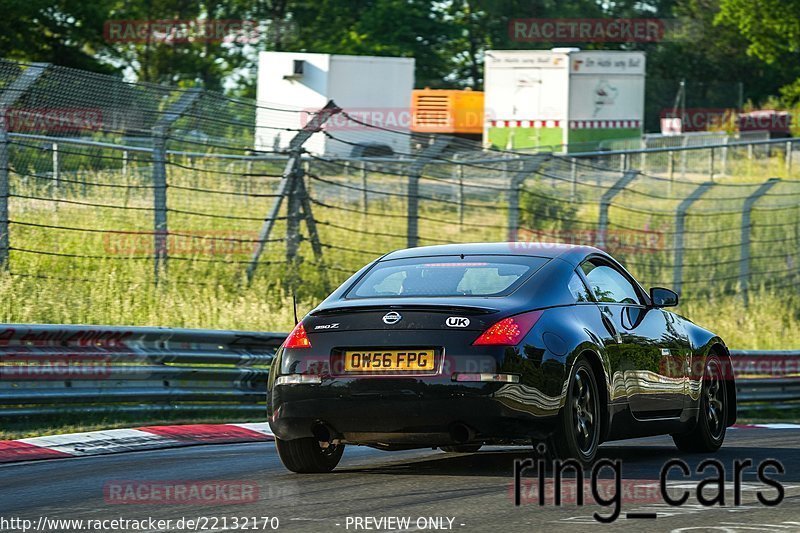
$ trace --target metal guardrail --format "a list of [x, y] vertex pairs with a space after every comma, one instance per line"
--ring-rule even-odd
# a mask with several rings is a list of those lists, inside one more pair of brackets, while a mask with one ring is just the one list
[[800, 409], [800, 350], [765, 351], [731, 350], [733, 367], [736, 378], [737, 400], [743, 410], [786, 409]]
[[269, 363], [286, 334], [237, 331], [225, 331], [138, 327], [8, 324], [0, 327], [0, 417], [36, 415], [54, 415], [69, 411], [91, 412], [220, 411], [263, 412]]
[[[121, 412], [155, 413], [165, 411], [263, 413], [269, 363], [287, 333], [274, 333], [141, 327], [9, 324], [0, 326], [0, 418], [61, 414], [68, 412], [98, 413]], [[737, 374], [738, 400], [748, 410], [751, 403], [768, 402], [764, 407], [777, 408], [792, 407], [787, 402], [800, 401], [800, 351], [732, 351], [734, 370]]]

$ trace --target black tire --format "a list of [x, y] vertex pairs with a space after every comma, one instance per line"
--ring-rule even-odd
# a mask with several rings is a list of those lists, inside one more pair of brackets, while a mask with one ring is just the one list
[[482, 446], [481, 444], [468, 444], [466, 445], [445, 446], [439, 447], [443, 452], [452, 453], [474, 453], [480, 450]]
[[574, 459], [583, 465], [589, 465], [593, 463], [596, 457], [599, 446], [602, 416], [598, 386], [593, 370], [587, 360], [581, 357], [575, 362], [568, 382], [566, 403], [559, 418], [558, 426], [552, 438], [553, 445], [552, 454], [561, 459]]
[[298, 473], [326, 473], [332, 471], [338, 464], [346, 447], [342, 444], [329, 444], [327, 448], [322, 448], [316, 438], [311, 437], [292, 440], [275, 439], [276, 448], [281, 461], [288, 470]]
[[726, 386], [721, 361], [717, 355], [708, 355], [705, 364], [697, 422], [692, 430], [685, 433], [672, 435], [674, 443], [680, 451], [690, 453], [704, 453], [715, 452], [721, 447], [725, 436], [729, 409]]

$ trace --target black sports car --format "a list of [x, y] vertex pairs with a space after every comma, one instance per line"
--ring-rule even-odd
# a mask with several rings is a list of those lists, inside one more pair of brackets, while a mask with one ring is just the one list
[[435, 447], [451, 452], [472, 452], [484, 444], [527, 444], [545, 442], [558, 456], [591, 463], [603, 441], [670, 433], [680, 450], [711, 452], [721, 447], [727, 427], [736, 421], [736, 399], [728, 349], [720, 337], [663, 308], [677, 305], [678, 295], [665, 288], [652, 288], [648, 293], [615, 259], [594, 247], [523, 243], [493, 243], [433, 246], [394, 251], [362, 268], [298, 323], [275, 356], [269, 379], [268, 413], [281, 461], [294, 472], [326, 472], [337, 466], [346, 444], [365, 445], [386, 450]]

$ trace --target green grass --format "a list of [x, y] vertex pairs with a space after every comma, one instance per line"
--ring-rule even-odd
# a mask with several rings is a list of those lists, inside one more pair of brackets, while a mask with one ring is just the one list
[[678, 311], [695, 322], [714, 331], [722, 337], [730, 348], [748, 350], [800, 350], [800, 298], [795, 289], [790, 287], [781, 291], [762, 290], [751, 295], [749, 307], [745, 308], [740, 296], [714, 297], [707, 301], [697, 300], [682, 305]]
[[767, 405], [759, 404], [754, 405], [740, 406], [737, 421], [738, 424], [750, 424], [783, 423], [794, 421], [800, 421], [800, 405], [794, 405], [788, 408], [771, 408]]
[[[269, 243], [252, 283], [243, 275], [255, 244], [251, 242], [226, 243], [215, 239], [254, 240], [275, 198], [264, 196], [277, 191], [278, 179], [265, 176], [244, 177], [241, 172], [279, 174], [278, 163], [218, 164], [207, 161], [178, 160], [169, 170], [169, 218], [171, 258], [157, 286], [154, 282], [152, 254], [152, 193], [149, 167], [131, 162], [126, 176], [118, 169], [63, 172], [59, 190], [50, 179], [12, 174], [10, 209], [11, 275], [0, 274], [0, 320], [5, 322], [86, 323], [287, 331], [293, 324], [290, 286], [296, 289], [301, 316], [362, 265], [385, 252], [406, 246], [406, 177], [370, 172], [367, 187], [392, 194], [369, 193], [365, 212], [360, 175], [331, 164], [314, 163], [310, 171], [325, 180], [307, 179], [311, 197], [327, 205], [313, 205], [323, 249], [323, 268], [316, 262], [307, 239], [301, 242], [297, 262], [286, 264], [284, 242]], [[764, 179], [742, 170], [755, 168], [762, 175], [785, 168], [782, 155], [751, 161], [730, 156], [728, 176], [719, 178], [721, 183], [751, 183], [746, 187], [714, 187], [693, 206], [687, 224], [682, 314], [721, 334], [733, 348], [800, 348], [800, 302], [792, 285], [769, 290], [770, 270], [795, 271], [800, 239], [800, 196], [779, 196], [753, 211], [751, 305], [744, 309], [738, 285], [742, 200]], [[466, 166], [463, 219], [456, 204], [457, 182], [446, 175], [420, 181], [419, 244], [506, 240], [507, 230], [505, 182], [496, 170]], [[685, 181], [669, 182], [642, 177], [617, 197], [610, 211], [611, 231], [635, 239], [644, 231], [656, 231], [664, 242], [652, 250], [629, 249], [611, 250], [644, 284], [672, 286], [674, 252], [668, 250], [675, 226], [674, 208], [697, 184]], [[586, 169], [572, 193], [569, 180], [528, 179], [521, 197], [521, 226], [545, 231], [545, 235], [574, 234], [597, 223], [599, 190], [590, 169]], [[16, 148], [15, 167], [21, 172], [45, 174], [29, 149]], [[42, 226], [142, 232], [134, 235], [69, 230]], [[106, 258], [78, 258], [28, 253], [23, 249]], [[287, 221], [277, 220], [271, 238], [284, 238]], [[81, 168], [80, 155], [73, 154], [72, 168]], [[777, 185], [774, 192], [791, 192], [787, 185]], [[56, 196], [74, 203], [42, 201]], [[95, 205], [121, 205], [127, 210]], [[403, 174], [402, 166], [390, 170]]]

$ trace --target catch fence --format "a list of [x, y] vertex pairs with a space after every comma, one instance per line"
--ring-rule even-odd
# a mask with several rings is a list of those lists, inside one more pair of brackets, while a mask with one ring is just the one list
[[[477, 241], [508, 241], [512, 249], [542, 241], [598, 245], [618, 257], [645, 284], [675, 287], [686, 300], [716, 294], [743, 293], [762, 287], [777, 289], [796, 285], [800, 272], [800, 183], [795, 140], [728, 139], [716, 146], [675, 146], [575, 154], [522, 154], [482, 148], [476, 143], [446, 136], [426, 136], [391, 130], [404, 141], [391, 157], [344, 157], [308, 151], [309, 140], [320, 135], [356, 150], [368, 145], [376, 132], [387, 133], [386, 127], [361, 121], [333, 103], [321, 110], [288, 109], [208, 92], [124, 82], [116, 78], [47, 65], [1, 61], [0, 66], [0, 262], [13, 279], [48, 280], [70, 286], [97, 282], [136, 289], [146, 284], [169, 284], [216, 287], [249, 287], [254, 281], [288, 283], [307, 296], [318, 298], [360, 266], [391, 250], [411, 246]], [[267, 111], [270, 119], [257, 127], [278, 130], [293, 140], [285, 149], [254, 151], [256, 116]]]

